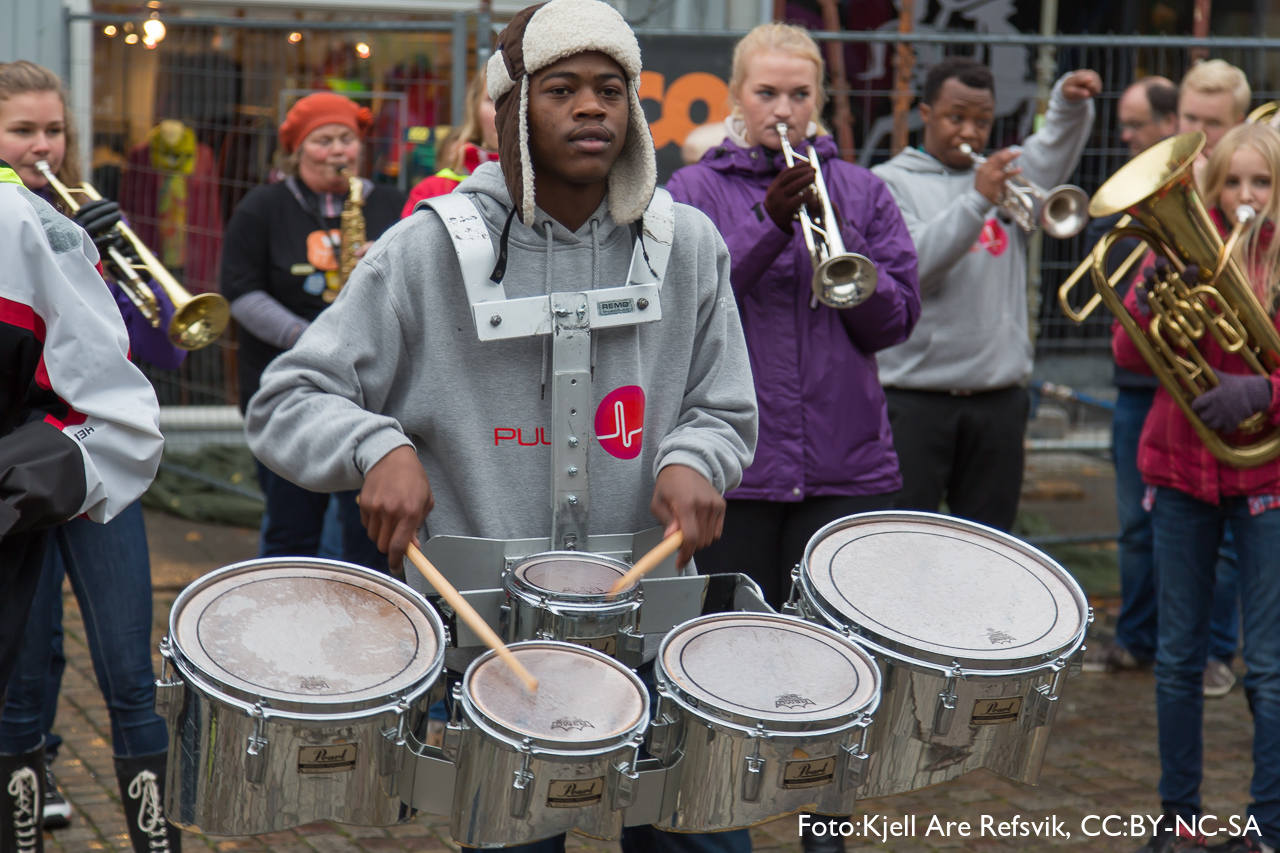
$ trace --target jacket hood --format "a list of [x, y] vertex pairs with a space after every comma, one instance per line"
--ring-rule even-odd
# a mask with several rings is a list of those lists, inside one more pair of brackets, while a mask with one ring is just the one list
[[[772, 176], [787, 168], [783, 152], [768, 149], [761, 145], [744, 147], [727, 138], [721, 144], [710, 149], [706, 152], [700, 162], [718, 172], [729, 174], [742, 174]], [[825, 162], [838, 156], [838, 147], [834, 138], [828, 135], [811, 137], [808, 141], [817, 150], [820, 162]], [[807, 156], [808, 146], [803, 144], [798, 153]]]

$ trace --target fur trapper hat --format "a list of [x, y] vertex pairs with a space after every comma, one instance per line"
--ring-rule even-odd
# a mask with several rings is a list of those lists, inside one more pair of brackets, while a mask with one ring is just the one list
[[486, 65], [488, 92], [495, 103], [500, 159], [507, 187], [522, 223], [531, 224], [534, 217], [534, 177], [529, 148], [528, 129], [529, 79], [538, 71], [571, 55], [596, 50], [611, 57], [621, 66], [627, 78], [629, 119], [626, 142], [608, 177], [609, 209], [614, 222], [626, 225], [641, 218], [656, 187], [656, 158], [652, 138], [639, 98], [641, 59], [637, 39], [622, 15], [601, 0], [552, 0], [521, 10], [498, 37], [498, 46]]

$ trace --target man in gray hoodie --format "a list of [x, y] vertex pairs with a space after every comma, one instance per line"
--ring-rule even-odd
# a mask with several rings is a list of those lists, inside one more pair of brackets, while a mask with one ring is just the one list
[[992, 74], [984, 65], [964, 57], [951, 57], [928, 70], [920, 110], [924, 126], [923, 148], [905, 150], [874, 170], [895, 197], [918, 250], [922, 307], [921, 319], [907, 342], [878, 353], [880, 379], [886, 390], [890, 419], [904, 484], [897, 503], [902, 508], [936, 511], [944, 498], [953, 514], [1008, 531], [1015, 521], [1023, 469], [1023, 435], [1030, 401], [1025, 385], [1031, 373], [1033, 349], [1028, 330], [1026, 259], [1027, 235], [997, 205], [1007, 179], [1019, 173], [1045, 188], [1061, 183], [1074, 169], [1089, 134], [1094, 114], [1092, 99], [1101, 89], [1100, 77], [1089, 69], [1066, 75], [1054, 86], [1043, 128], [1028, 139], [1023, 148], [998, 151], [976, 168], [960, 144], [982, 153], [992, 129], [995, 105]]
[[[397, 566], [429, 513], [431, 533], [507, 539], [546, 536], [551, 530], [552, 401], [548, 334], [482, 340], [499, 311], [476, 305], [452, 244], [457, 223], [423, 207], [386, 233], [363, 259], [338, 299], [266, 373], [245, 417], [250, 446], [265, 465], [306, 488], [323, 491], [361, 488], [361, 512], [370, 536]], [[505, 32], [488, 70], [488, 84], [496, 105], [502, 167], [486, 163], [456, 190], [475, 204], [498, 262], [481, 287], [504, 292], [509, 301], [627, 284], [637, 241], [648, 256], [658, 247], [644, 217], [657, 183], [654, 151], [638, 98], [640, 55], [634, 36], [616, 11], [594, 0], [555, 0], [520, 13]], [[607, 310], [661, 311], [661, 321], [591, 331], [591, 401], [594, 424], [586, 448], [591, 483], [590, 534], [630, 533], [660, 522], [686, 535], [680, 563], [718, 536], [724, 511], [723, 491], [736, 485], [755, 448], [757, 414], [745, 344], [728, 277], [729, 261], [725, 244], [704, 214], [677, 203], [660, 306], [616, 304]]]

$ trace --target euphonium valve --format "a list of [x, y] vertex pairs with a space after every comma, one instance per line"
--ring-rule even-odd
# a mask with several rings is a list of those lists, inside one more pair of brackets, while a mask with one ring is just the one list
[[[1006, 179], [998, 204], [1027, 234], [1041, 226], [1049, 236], [1059, 239], [1067, 239], [1082, 232], [1090, 219], [1087, 210], [1089, 199], [1082, 189], [1073, 185], [1063, 184], [1046, 191], [1030, 180], [1018, 175]], [[988, 158], [977, 153], [965, 142], [958, 149], [970, 158], [975, 165], [985, 164]]]
[[[108, 247], [104, 260], [117, 283], [152, 326], [158, 326], [160, 319], [159, 307], [154, 293], [138, 272], [145, 271], [154, 283], [162, 288], [174, 306], [174, 313], [168, 328], [169, 339], [175, 346], [188, 350], [200, 349], [210, 344], [221, 335], [230, 319], [229, 304], [220, 294], [207, 293], [194, 296], [176, 280], [128, 225], [122, 220], [112, 228], [129, 244], [139, 260], [135, 262], [114, 246]], [[78, 188], [69, 188], [56, 177], [46, 161], [38, 161], [35, 165], [72, 213], [81, 208], [74, 196], [80, 194], [92, 200], [101, 200], [100, 194], [87, 182]]]
[[794, 151], [787, 138], [787, 125], [779, 122], [776, 126], [787, 166], [791, 167], [798, 160], [811, 166], [815, 173], [814, 188], [822, 210], [819, 221], [814, 222], [805, 206], [801, 206], [798, 216], [814, 271], [811, 285], [813, 293], [811, 308], [820, 303], [838, 309], [856, 307], [875, 293], [878, 276], [874, 263], [863, 255], [846, 251], [840, 234], [839, 223], [830, 200], [818, 158], [811, 147], [808, 157]]

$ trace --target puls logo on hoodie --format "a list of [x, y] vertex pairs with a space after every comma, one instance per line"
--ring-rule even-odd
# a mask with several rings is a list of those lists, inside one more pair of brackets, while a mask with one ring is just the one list
[[616, 458], [627, 460], [635, 458], [641, 453], [645, 408], [645, 396], [642, 388], [636, 384], [617, 388], [604, 397], [597, 409], [594, 421], [595, 436], [601, 448]]
[[1004, 253], [1008, 247], [1008, 235], [998, 219], [991, 218], [986, 220], [977, 241], [970, 249], [970, 253], [985, 250], [997, 257]]

